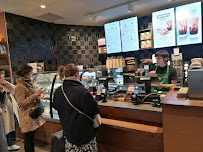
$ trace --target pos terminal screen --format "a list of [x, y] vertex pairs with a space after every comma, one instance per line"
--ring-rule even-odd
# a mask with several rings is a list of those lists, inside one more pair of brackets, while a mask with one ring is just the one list
[[104, 87], [102, 90], [103, 95], [106, 91], [106, 89]]

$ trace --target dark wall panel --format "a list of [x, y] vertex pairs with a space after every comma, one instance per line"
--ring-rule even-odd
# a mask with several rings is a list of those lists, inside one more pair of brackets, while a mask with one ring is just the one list
[[9, 45], [11, 60], [13, 71], [17, 70], [18, 65], [25, 63], [32, 62], [45, 62], [45, 70], [56, 70], [59, 65], [64, 65], [68, 63], [82, 64], [86, 66], [97, 65], [102, 64], [99, 60], [99, 56], [97, 53], [98, 48], [97, 43], [97, 39], [104, 36], [103, 27], [90, 27], [86, 26], [64, 25], [59, 25], [45, 22], [7, 13], [6, 12], [7, 29]]

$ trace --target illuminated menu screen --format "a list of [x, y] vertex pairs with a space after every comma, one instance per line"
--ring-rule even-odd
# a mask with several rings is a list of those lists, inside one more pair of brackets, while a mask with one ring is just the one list
[[174, 46], [176, 45], [176, 41], [175, 36], [176, 38], [175, 31], [175, 23], [174, 8], [170, 8], [170, 9], [163, 10], [161, 11], [155, 12], [152, 14], [153, 24], [153, 32], [154, 44], [154, 48], [158, 48], [165, 47]]
[[106, 46], [107, 50], [107, 54], [114, 53], [122, 52], [121, 51], [121, 43], [120, 32], [120, 28], [119, 21], [114, 22], [110, 23], [104, 25], [105, 30]]
[[138, 28], [138, 21], [137, 17], [132, 17], [134, 18], [130, 18], [123, 20], [120, 21], [121, 33], [122, 46], [122, 50], [123, 52], [139, 50], [139, 45]]
[[176, 7], [176, 25], [177, 41], [177, 45], [184, 45], [189, 44], [202, 43], [202, 17], [201, 12], [202, 14], [201, 7], [201, 2], [197, 2], [191, 4], [185, 5], [178, 7]]

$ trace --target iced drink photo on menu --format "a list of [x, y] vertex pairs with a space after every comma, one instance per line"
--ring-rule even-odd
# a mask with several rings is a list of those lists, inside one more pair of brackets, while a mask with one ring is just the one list
[[190, 35], [196, 35], [198, 32], [198, 30], [199, 18], [191, 18], [189, 21], [189, 27]]
[[181, 36], [185, 36], [187, 33], [187, 27], [188, 27], [187, 23], [188, 19], [186, 18], [184, 19], [178, 20], [179, 30], [178, 28], [179, 32], [180, 37]]
[[168, 20], [167, 23], [167, 27], [168, 31], [172, 30], [172, 20]]

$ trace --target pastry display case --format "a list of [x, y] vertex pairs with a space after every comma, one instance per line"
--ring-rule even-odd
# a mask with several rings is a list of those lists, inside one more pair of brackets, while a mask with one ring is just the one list
[[34, 85], [36, 89], [37, 90], [38, 90], [42, 88], [44, 91], [44, 92], [40, 97], [41, 102], [44, 107], [44, 111], [43, 116], [47, 118], [50, 118], [59, 119], [57, 111], [53, 108], [51, 110], [50, 106], [51, 107], [50, 99], [51, 100], [53, 99], [54, 91], [60, 86], [61, 86], [63, 81], [60, 81], [58, 76], [56, 74], [58, 73], [54, 72], [45, 72], [43, 73], [39, 73], [35, 75], [33, 81], [34, 81]]

